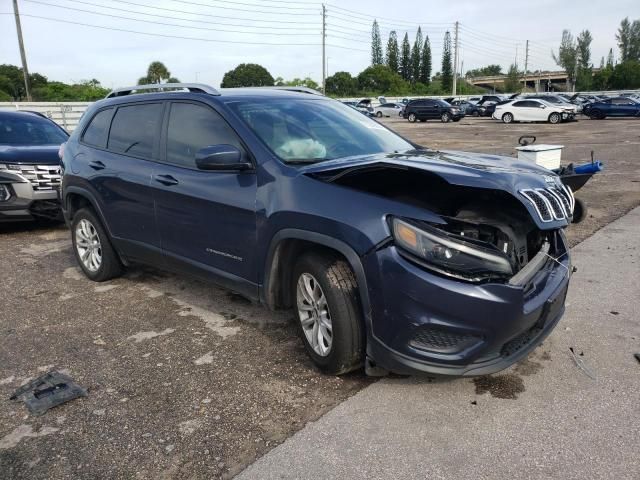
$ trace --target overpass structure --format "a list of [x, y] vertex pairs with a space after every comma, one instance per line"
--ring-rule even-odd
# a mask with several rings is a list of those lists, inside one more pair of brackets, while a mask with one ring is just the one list
[[[538, 72], [530, 72], [525, 75], [520, 76], [519, 81], [524, 84], [524, 88], [529, 88], [533, 89], [537, 92], [542, 91], [553, 91], [557, 90], [568, 91], [572, 89], [566, 71], [540, 71]], [[494, 76], [472, 77], [466, 78], [467, 82], [477, 86], [489, 89], [503, 91], [505, 81], [508, 75], [496, 75]], [[593, 69], [594, 74], [600, 69]]]

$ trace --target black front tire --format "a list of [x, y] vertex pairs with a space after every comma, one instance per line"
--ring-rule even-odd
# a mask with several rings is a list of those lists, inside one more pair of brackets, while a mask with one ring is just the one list
[[[91, 280], [97, 282], [103, 282], [121, 276], [124, 270], [124, 268], [117, 254], [114, 249], [103, 225], [93, 210], [89, 208], [82, 208], [76, 212], [72, 219], [71, 230], [73, 249], [76, 259], [84, 274]], [[83, 220], [87, 220], [94, 227], [100, 241], [101, 253], [102, 260], [98, 269], [94, 271], [88, 269], [81, 260], [77, 244], [77, 237], [76, 233], [79, 223]]]
[[[365, 339], [362, 312], [355, 275], [346, 261], [336, 255], [320, 253], [308, 253], [301, 257], [296, 264], [293, 273], [292, 294], [299, 332], [308, 354], [316, 366], [325, 373], [336, 375], [344, 374], [362, 366], [364, 358]], [[324, 357], [316, 353], [304, 333], [298, 309], [295, 303], [298, 281], [304, 273], [310, 274], [317, 280], [326, 298], [331, 318], [332, 328], [332, 344], [328, 354]]]

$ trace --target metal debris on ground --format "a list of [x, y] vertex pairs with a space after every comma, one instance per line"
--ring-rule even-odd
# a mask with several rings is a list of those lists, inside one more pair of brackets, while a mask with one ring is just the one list
[[[581, 370], [588, 376], [595, 381], [596, 377], [591, 371], [585, 364], [581, 358], [577, 355], [576, 354], [573, 348], [574, 347], [569, 347], [569, 350], [572, 358], [577, 367]], [[583, 356], [583, 353], [581, 351], [580, 356]]]
[[87, 396], [86, 390], [77, 384], [68, 376], [56, 371], [50, 371], [33, 380], [22, 386], [11, 395], [10, 400], [20, 400], [24, 402], [31, 413], [35, 415], [42, 415], [48, 410], [61, 404], [82, 396]]

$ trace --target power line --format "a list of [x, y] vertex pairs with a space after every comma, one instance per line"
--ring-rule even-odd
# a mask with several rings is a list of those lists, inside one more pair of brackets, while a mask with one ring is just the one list
[[[310, 13], [288, 12], [289, 13], [272, 12], [260, 10], [253, 10], [241, 9], [233, 7], [223, 7], [185, 0], [169, 0], [178, 3], [192, 5], [203, 7], [212, 8], [223, 8], [226, 10], [230, 10], [249, 13], [256, 14], [256, 13], [269, 14], [273, 15], [275, 14], [279, 15], [296, 16], [317, 16], [319, 12], [314, 13]], [[226, 3], [232, 3], [231, 1]], [[276, 7], [279, 8], [284, 8], [282, 7]]]
[[[224, 30], [217, 28], [212, 28], [180, 25], [173, 23], [171, 23], [140, 19], [118, 15], [110, 14], [88, 10], [69, 7], [42, 2], [38, 0], [21, 0], [25, 2], [60, 8], [65, 10], [69, 10], [87, 13], [95, 15], [144, 23], [181, 28], [187, 28], [207, 31], [222, 32], [242, 34], [255, 34], [258, 32], [250, 32], [234, 30]], [[291, 36], [315, 36], [315, 33], [286, 33], [264, 32], [259, 32], [260, 35], [273, 35], [280, 36], [284, 35]]]
[[[237, 24], [184, 18], [173, 16], [142, 12], [139, 11], [109, 6], [105, 6], [91, 2], [79, 0], [62, 0], [64, 1], [101, 8], [109, 10], [153, 17], [157, 18], [168, 19], [186, 22], [233, 27], [238, 27], [256, 29], [283, 30], [299, 30], [299, 27], [286, 26], [282, 27], [276, 26]], [[145, 7], [146, 6], [142, 5], [130, 2], [120, 2], [122, 3]], [[196, 13], [184, 12], [196, 15]], [[181, 12], [183, 11], [176, 11], [176, 13]], [[254, 32], [259, 33], [263, 32]]]
[[[247, 21], [274, 24], [272, 23], [281, 24], [294, 24], [300, 26], [305, 24], [312, 25], [312, 23], [308, 21], [307, 22], [298, 20], [297, 21], [289, 20], [285, 20], [277, 19], [279, 20], [267, 19], [248, 19], [245, 17], [231, 17], [211, 14], [196, 12], [174, 9], [162, 7], [145, 5], [124, 0], [110, 0], [113, 2], [138, 6], [151, 9], [173, 12], [174, 13], [180, 13], [229, 20], [237, 20], [247, 22]], [[277, 27], [263, 27], [266, 28], [279, 28]], [[106, 9], [111, 7], [102, 7]], [[258, 28], [258, 25], [253, 27]]]
[[[21, 17], [26, 17], [61, 23], [76, 25], [106, 30], [137, 34], [150, 36], [189, 40], [217, 43], [239, 44], [248, 45], [287, 46], [321, 46], [317, 43], [280, 43], [258, 42], [236, 41], [184, 36], [146, 32], [139, 31], [114, 27], [110, 27], [90, 24], [55, 18], [41, 16], [28, 14], [21, 14]], [[10, 13], [0, 12], [0, 15], [13, 15]]]
[[[353, 25], [353, 24], [367, 26], [371, 26], [373, 22], [369, 20], [354, 18], [346, 16], [338, 12], [329, 9], [328, 12], [327, 17]], [[395, 30], [408, 29], [408, 27], [414, 27], [417, 29], [418, 26], [431, 25], [427, 23], [423, 24], [419, 23], [413, 23], [405, 25], [392, 23], [387, 21], [381, 21], [377, 23], [381, 27], [390, 28], [388, 29]], [[453, 24], [437, 24], [440, 25], [447, 25], [451, 26]]]
[[421, 22], [411, 21], [396, 19], [387, 18], [379, 16], [370, 15], [336, 6], [335, 4], [325, 3], [330, 7], [339, 11], [346, 12], [357, 17], [364, 17], [373, 20], [378, 20], [394, 23], [392, 22], [397, 22], [405, 24], [414, 25], [452, 25], [452, 22]]
[[[227, 0], [210, 0], [215, 3], [219, 3], [237, 5], [254, 7], [259, 6], [265, 6], [271, 8], [292, 10], [303, 10], [310, 11], [312, 10], [317, 13], [320, 6], [320, 3], [309, 4], [305, 7], [293, 6], [264, 5], [264, 0], [260, 1], [259, 4], [253, 3], [247, 3], [235, 1]], [[201, 4], [197, 5], [207, 6], [215, 8], [219, 8], [230, 9], [230, 7], [213, 5]], [[271, 2], [274, 3], [290, 3], [299, 4], [300, 2], [289, 1], [291, 2]], [[192, 3], [190, 2], [182, 2], [179, 0], [170, 0], [182, 3]], [[309, 6], [314, 5], [313, 8]]]

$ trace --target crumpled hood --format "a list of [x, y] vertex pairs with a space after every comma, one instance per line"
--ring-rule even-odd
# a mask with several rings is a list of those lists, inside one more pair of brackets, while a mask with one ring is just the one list
[[569, 223], [565, 220], [555, 220], [543, 223], [539, 218], [534, 206], [519, 193], [521, 190], [553, 187], [561, 184], [561, 180], [554, 172], [529, 162], [518, 160], [517, 158], [479, 153], [454, 151], [413, 150], [404, 153], [376, 154], [328, 161], [303, 167], [300, 172], [304, 174], [321, 175], [325, 178], [334, 170], [337, 174], [342, 171], [385, 165], [391, 167], [417, 169], [436, 174], [453, 185], [506, 191], [523, 203], [539, 227], [545, 229], [564, 227]]
[[59, 159], [58, 155], [59, 145], [25, 146], [20, 146], [0, 145], [0, 164], [39, 164], [54, 165], [59, 163]]

